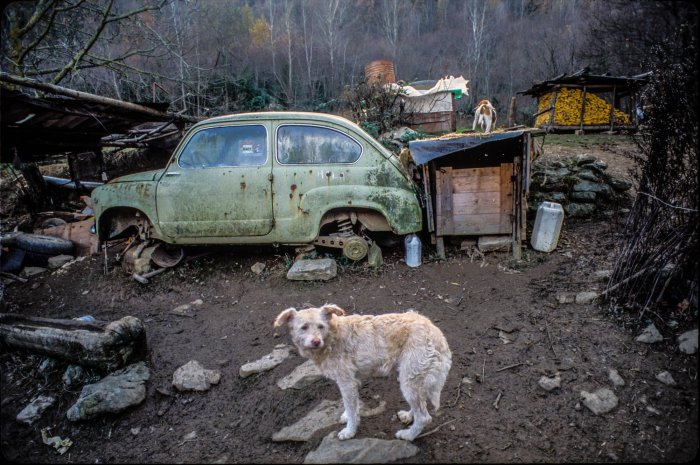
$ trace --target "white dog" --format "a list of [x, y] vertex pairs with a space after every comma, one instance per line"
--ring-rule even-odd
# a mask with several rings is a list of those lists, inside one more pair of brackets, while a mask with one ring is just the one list
[[495, 109], [489, 100], [484, 99], [479, 102], [475, 110], [473, 125], [473, 130], [476, 129], [477, 124], [479, 124], [482, 130], [488, 134], [491, 130], [492, 126], [495, 127], [497, 116]]
[[432, 419], [427, 409], [427, 400], [431, 402], [435, 410], [439, 408], [441, 392], [451, 366], [451, 353], [443, 333], [427, 318], [415, 312], [385, 314], [381, 315], [355, 315], [345, 316], [345, 311], [336, 305], [327, 304], [319, 308], [310, 308], [298, 311], [294, 308], [289, 308], [280, 313], [273, 324], [277, 328], [287, 323], [293, 341], [302, 356], [311, 359], [323, 375], [337, 382], [344, 404], [344, 411], [340, 421], [347, 424], [338, 434], [338, 439], [345, 440], [355, 436], [359, 423], [359, 375], [376, 375], [387, 376], [393, 369], [397, 368], [401, 391], [411, 410], [397, 412], [400, 421], [411, 426], [396, 433], [396, 438], [413, 441]]

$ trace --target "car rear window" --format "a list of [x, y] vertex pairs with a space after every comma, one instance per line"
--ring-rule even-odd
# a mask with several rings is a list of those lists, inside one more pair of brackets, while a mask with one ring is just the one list
[[330, 128], [306, 125], [283, 125], [277, 131], [277, 160], [283, 164], [315, 164], [354, 163], [359, 159], [362, 153], [362, 146], [348, 135]]
[[265, 127], [261, 125], [245, 125], [243, 126], [227, 126], [207, 128], [199, 131], [192, 136], [183, 150], [179, 158], [179, 166], [186, 168], [230, 167], [241, 166], [256, 166], [264, 164], [267, 158], [267, 132]]

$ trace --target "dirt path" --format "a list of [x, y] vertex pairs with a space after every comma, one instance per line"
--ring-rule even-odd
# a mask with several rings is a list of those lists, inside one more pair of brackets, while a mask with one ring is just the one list
[[[407, 462], [425, 463], [510, 462], [676, 462], [694, 459], [698, 446], [698, 405], [697, 356], [678, 353], [675, 340], [681, 330], [657, 323], [665, 341], [649, 346], [633, 340], [640, 331], [633, 318], [608, 312], [608, 303], [559, 304], [557, 293], [602, 290], [606, 283], [593, 277], [595, 271], [609, 269], [622, 215], [610, 218], [565, 222], [558, 249], [548, 255], [528, 249], [515, 269], [507, 254], [486, 254], [485, 261], [473, 260], [456, 246], [449, 246], [446, 261], [433, 261], [426, 245], [423, 265], [414, 269], [403, 264], [401, 249], [384, 249], [385, 266], [376, 271], [363, 266], [340, 267], [338, 277], [328, 282], [291, 282], [284, 278], [290, 249], [229, 248], [180, 266], [157, 277], [145, 287], [116, 269], [105, 275], [100, 256], [76, 264], [66, 273], [48, 273], [6, 288], [7, 311], [56, 318], [72, 318], [87, 314], [109, 322], [130, 314], [142, 319], [147, 329], [151, 375], [144, 403], [126, 412], [81, 423], [70, 423], [64, 414], [80, 393], [80, 387], [65, 389], [61, 382], [64, 365], [44, 376], [36, 372], [42, 358], [4, 352], [0, 355], [2, 404], [1, 427], [3, 457], [14, 462], [51, 463], [202, 463], [213, 462], [300, 463], [332, 428], [320, 432], [308, 443], [272, 443], [271, 434], [299, 419], [323, 399], [340, 399], [336, 386], [325, 379], [302, 391], [281, 391], [275, 383], [305, 360], [295, 354], [273, 370], [244, 379], [238, 377], [239, 366], [268, 354], [277, 343], [290, 342], [287, 335], [274, 339], [272, 321], [286, 307], [336, 303], [351, 313], [381, 313], [414, 309], [428, 316], [443, 330], [454, 354], [452, 368], [442, 395], [442, 412], [432, 426], [446, 425], [415, 443], [421, 451]], [[365, 402], [387, 401], [386, 413], [363, 419], [357, 436], [390, 439], [400, 426], [393, 413], [404, 407], [395, 377], [366, 381], [360, 393]], [[192, 359], [222, 372], [221, 382], [204, 393], [177, 393], [171, 385], [174, 370]], [[596, 416], [581, 403], [580, 393], [604, 387], [613, 389], [620, 402], [610, 413]], [[18, 412], [39, 393], [54, 395], [59, 399], [32, 427], [14, 421]], [[40, 429], [51, 426], [51, 434], [70, 438], [74, 444], [64, 456], [42, 443]], [[202, 298], [193, 318], [169, 313], [174, 307]], [[559, 374], [562, 386], [548, 393], [537, 384], [540, 377]], [[670, 388], [655, 379], [664, 369], [672, 374], [678, 385]], [[615, 388], [608, 378], [610, 369], [618, 370], [626, 385]], [[267, 265], [261, 276], [249, 271], [256, 261]], [[182, 439], [194, 430], [197, 438], [189, 442]]]

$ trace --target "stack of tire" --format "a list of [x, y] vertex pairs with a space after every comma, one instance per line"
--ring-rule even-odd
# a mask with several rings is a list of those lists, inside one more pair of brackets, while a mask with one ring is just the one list
[[19, 273], [24, 266], [38, 266], [43, 267], [47, 266], [49, 258], [58, 255], [72, 255], [74, 251], [74, 244], [70, 240], [53, 236], [33, 234], [20, 232], [14, 232], [0, 236], [0, 244], [3, 250], [0, 256], [1, 271], [14, 274]]

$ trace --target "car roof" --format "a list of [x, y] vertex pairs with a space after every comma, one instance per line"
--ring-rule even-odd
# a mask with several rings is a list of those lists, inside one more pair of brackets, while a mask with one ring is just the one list
[[297, 111], [269, 111], [267, 112], [252, 112], [224, 115], [210, 118], [198, 122], [195, 126], [207, 125], [212, 123], [233, 122], [244, 120], [248, 121], [257, 120], [296, 120], [300, 119], [332, 122], [344, 125], [358, 126], [344, 117], [326, 113], [305, 112]]

